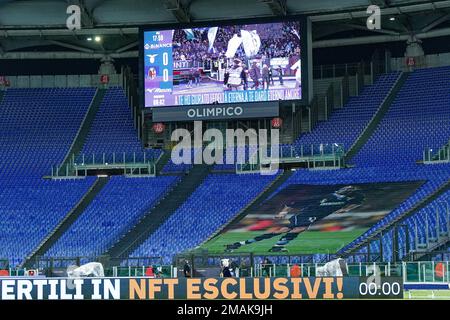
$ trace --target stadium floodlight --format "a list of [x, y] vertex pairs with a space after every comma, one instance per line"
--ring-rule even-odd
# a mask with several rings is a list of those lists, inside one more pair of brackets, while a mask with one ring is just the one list
[[391, 21], [395, 21], [397, 19], [394, 17], [390, 17], [389, 21], [390, 20]]
[[96, 36], [95, 39], [96, 42], [100, 42], [101, 41], [101, 37], [100, 36]]
[[89, 37], [85, 40], [89, 41], [92, 41], [92, 37]]

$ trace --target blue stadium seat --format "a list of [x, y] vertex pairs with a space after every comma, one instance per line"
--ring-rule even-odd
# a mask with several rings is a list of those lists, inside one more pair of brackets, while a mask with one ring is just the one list
[[351, 97], [345, 106], [340, 109], [334, 110], [329, 119], [326, 121], [319, 122], [312, 132], [303, 134], [295, 141], [293, 145], [298, 147], [302, 145], [304, 146], [336, 143], [343, 144], [345, 150], [349, 150], [353, 144], [365, 128], [379, 108], [401, 74], [396, 72], [379, 76], [373, 85], [369, 85], [365, 87], [359, 96]]
[[143, 216], [146, 211], [154, 206], [160, 198], [166, 194], [172, 185], [180, 179], [176, 176], [169, 176], [153, 178], [127, 178], [119, 176], [112, 177], [100, 193], [83, 213], [58, 241], [45, 253], [46, 257], [95, 257], [101, 255], [110, 247]]
[[205, 180], [176, 212], [171, 216], [139, 247], [130, 255], [134, 257], [145, 257], [149, 256], [162, 257], [165, 263], [171, 263], [175, 254], [191, 249], [199, 245], [236, 215], [251, 201], [268, 186], [267, 185], [277, 176], [262, 176], [258, 174], [246, 174], [242, 175], [230, 174], [211, 174]]
[[137, 135], [137, 132], [134, 126], [130, 108], [127, 100], [122, 88], [114, 87], [108, 89], [96, 115], [82, 150], [76, 161], [81, 163], [83, 153], [87, 157], [94, 155], [98, 159], [102, 159], [102, 155], [105, 154], [105, 161], [113, 163], [113, 153], [116, 153], [116, 159], [122, 159], [123, 153], [128, 160], [132, 160], [135, 153], [137, 162], [144, 160], [144, 152], [146, 155], [146, 160], [157, 159], [161, 155], [162, 151], [158, 149], [152, 149], [144, 150], [142, 144]]
[[65, 157], [92, 100], [95, 92], [94, 88], [70, 88], [59, 89], [8, 89], [0, 105], [0, 231], [0, 242], [0, 257], [9, 259], [11, 266], [19, 264], [48, 235], [89, 189], [95, 179], [91, 178], [73, 181], [51, 181], [42, 179], [43, 175], [50, 175], [52, 166], [62, 162]]
[[415, 162], [423, 159], [423, 153], [426, 148], [432, 148], [437, 150], [449, 141], [450, 133], [450, 67], [420, 69], [410, 74], [387, 113], [372, 136], [352, 161], [355, 165], [362, 166], [384, 167], [389, 166], [414, 166]]

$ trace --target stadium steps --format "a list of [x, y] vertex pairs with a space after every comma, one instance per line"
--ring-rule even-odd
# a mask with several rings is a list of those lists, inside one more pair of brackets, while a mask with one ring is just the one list
[[222, 227], [214, 233], [206, 240], [201, 244], [197, 247], [200, 247], [217, 236], [221, 233], [226, 231], [234, 224], [238, 222], [247, 216], [251, 212], [255, 210], [266, 200], [275, 192], [278, 190], [280, 186], [284, 184], [289, 177], [294, 173], [290, 170], [286, 170], [280, 174], [278, 174], [277, 178], [272, 181], [257, 197], [238, 213], [235, 217]]
[[388, 111], [391, 105], [394, 101], [397, 95], [402, 88], [408, 77], [408, 73], [401, 73], [401, 74], [387, 96], [386, 96], [384, 100], [377, 111], [373, 116], [369, 123], [360, 135], [356, 140], [349, 150], [346, 155], [347, 162], [354, 156], [359, 152], [375, 131], [382, 120]]
[[[346, 101], [341, 101], [341, 85], [344, 77], [330, 77], [332, 78], [314, 79], [314, 94], [321, 96], [325, 96], [328, 89], [331, 84], [333, 84], [334, 90], [334, 98], [335, 104], [334, 108], [340, 108], [345, 107]], [[357, 81], [356, 76], [349, 76], [349, 90], [350, 96], [357, 96], [358, 94], [356, 84]], [[366, 86], [371, 84], [371, 75], [365, 75], [364, 82]]]
[[344, 257], [350, 255], [348, 254], [356, 253], [362, 248], [382, 234], [388, 231], [398, 223], [407, 218], [413, 215], [440, 197], [444, 193], [450, 190], [450, 180], [443, 184], [432, 193], [417, 203], [411, 208], [400, 215], [396, 218], [390, 223], [385, 225], [362, 241], [358, 243], [344, 251], [340, 252]]
[[132, 252], [139, 246], [167, 220], [191, 195], [209, 174], [211, 170], [211, 166], [207, 165], [196, 165], [181, 180], [156, 206], [152, 207], [143, 216], [140, 221], [125, 234], [109, 249], [103, 254], [112, 258], [118, 258], [123, 257], [127, 254]]
[[440, 238], [437, 242], [430, 245], [429, 246], [426, 250], [422, 252], [423, 251], [417, 252], [419, 251], [410, 252], [405, 258], [404, 256], [404, 260], [411, 261], [418, 261], [420, 260], [431, 261], [433, 256], [438, 252], [446, 251], [446, 250], [450, 245], [450, 237], [446, 237]]
[[37, 247], [25, 260], [22, 267], [28, 267], [32, 266], [38, 256], [43, 256], [53, 245], [70, 227], [79, 217], [91, 203], [108, 182], [110, 178], [98, 178], [87, 192], [83, 197], [61, 221], [55, 228]]
[[81, 151], [91, 128], [91, 126], [100, 107], [107, 91], [107, 89], [102, 89], [98, 88], [96, 92], [87, 112], [85, 116], [74, 140], [63, 162], [61, 167], [69, 163], [72, 157], [76, 157]]
[[[169, 150], [164, 150], [163, 154], [161, 156], [156, 164], [156, 172], [157, 174], [161, 174], [164, 167], [169, 161], [171, 157], [171, 151]], [[164, 175], [166, 175], [165, 173]]]
[[[330, 86], [333, 85], [334, 104], [330, 115], [329, 113], [328, 117], [336, 110], [345, 107], [347, 101], [341, 101], [342, 99], [341, 87], [344, 77], [337, 77], [333, 78], [314, 79], [314, 94], [319, 100], [319, 104], [323, 105], [326, 93]], [[290, 141], [286, 140], [281, 143], [291, 143], [296, 140], [304, 133], [313, 131], [315, 127], [319, 121], [329, 121], [327, 120], [320, 120], [316, 123], [310, 128], [308, 118], [303, 117], [301, 121], [301, 133], [297, 137], [293, 137], [294, 139]], [[356, 76], [349, 76], [349, 97], [358, 96], [356, 84], [357, 81]], [[371, 83], [371, 76], [366, 75], [364, 82], [366, 85]]]

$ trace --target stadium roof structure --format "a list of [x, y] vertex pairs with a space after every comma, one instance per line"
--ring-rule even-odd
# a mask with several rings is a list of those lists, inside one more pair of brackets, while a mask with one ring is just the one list
[[[138, 26], [156, 24], [186, 22], [209, 21], [255, 17], [285, 16], [302, 14], [310, 16], [313, 23], [313, 35], [314, 47], [329, 47], [358, 44], [397, 41], [408, 41], [411, 37], [424, 38], [446, 36], [450, 35], [450, 0], [427, 1], [421, 0], [247, 0], [71, 0], [0, 0], [0, 58], [6, 59], [43, 58], [100, 58], [107, 55], [113, 58], [138, 57]], [[66, 28], [67, 7], [73, 4], [78, 5], [82, 10], [82, 29], [73, 31]], [[382, 22], [382, 30], [369, 31], [365, 24], [369, 16], [367, 9], [369, 5], [377, 5], [381, 8]], [[100, 41], [91, 41], [99, 36]]]

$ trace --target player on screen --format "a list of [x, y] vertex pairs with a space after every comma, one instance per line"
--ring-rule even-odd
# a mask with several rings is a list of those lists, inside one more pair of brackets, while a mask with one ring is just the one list
[[193, 74], [194, 78], [194, 82], [195, 86], [200, 86], [201, 80], [201, 73], [199, 69], [197, 68], [196, 67]]
[[228, 81], [228, 85], [231, 90], [234, 89], [238, 89], [242, 84], [242, 73], [243, 69], [241, 65], [241, 61], [238, 59], [234, 59], [232, 67], [227, 70], [229, 74]]
[[262, 70], [263, 89], [267, 89], [268, 91], [270, 84], [270, 77], [269, 68], [267, 64], [264, 64]]
[[278, 76], [280, 85], [282, 86], [284, 85], [283, 76], [283, 70], [281, 66], [280, 65], [277, 69]]
[[252, 65], [249, 71], [249, 75], [253, 82], [253, 83], [252, 89], [254, 89], [258, 90], [260, 84], [259, 80], [261, 76], [261, 73], [256, 61], [253, 61]]
[[363, 203], [365, 197], [359, 188], [350, 185], [341, 188], [322, 199], [318, 203], [315, 201], [299, 208], [295, 208], [294, 203], [290, 206], [285, 205], [280, 211], [275, 214], [274, 219], [283, 226], [274, 231], [260, 235], [254, 238], [226, 245], [226, 251], [232, 251], [246, 245], [260, 241], [273, 238], [282, 235], [282, 236], [270, 250], [276, 252], [287, 251], [285, 247], [288, 243], [297, 237], [301, 233], [309, 229], [315, 223], [332, 214], [340, 214], [348, 212], [357, 208]]
[[273, 70], [271, 65], [270, 67], [269, 65], [269, 71], [268, 69], [269, 76], [269, 80], [271, 85], [274, 86]]
[[283, 206], [283, 207], [274, 217], [275, 220], [284, 220], [286, 218], [287, 214], [295, 210], [295, 209], [286, 205]]
[[248, 89], [248, 69], [246, 65], [244, 64], [242, 64], [242, 68], [241, 77], [244, 91]]

